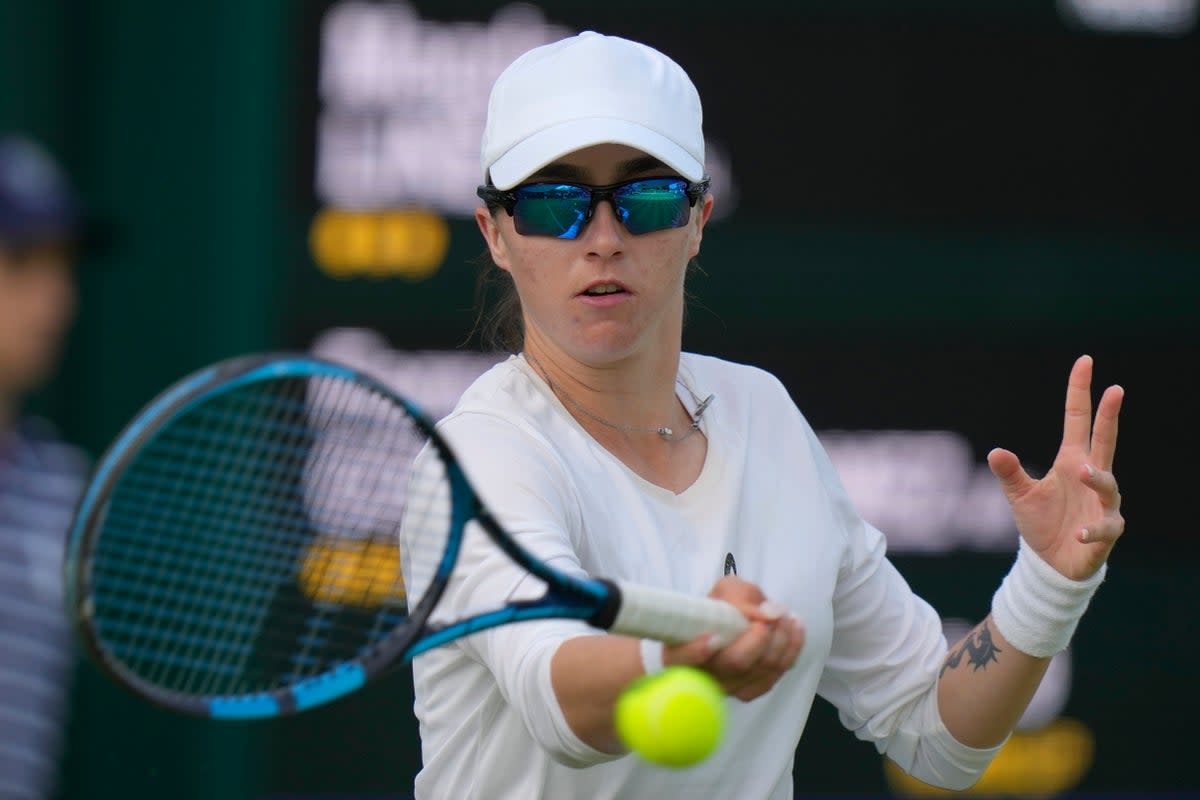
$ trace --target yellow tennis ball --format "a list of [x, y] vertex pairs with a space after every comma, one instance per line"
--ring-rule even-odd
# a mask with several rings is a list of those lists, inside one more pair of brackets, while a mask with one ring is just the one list
[[726, 715], [725, 694], [716, 680], [706, 672], [693, 667], [675, 666], [653, 675], [644, 676], [635, 681], [622, 693], [615, 707], [615, 725], [618, 735], [629, 749], [652, 763], [676, 768], [691, 766], [705, 759], [716, 749], [723, 735]]

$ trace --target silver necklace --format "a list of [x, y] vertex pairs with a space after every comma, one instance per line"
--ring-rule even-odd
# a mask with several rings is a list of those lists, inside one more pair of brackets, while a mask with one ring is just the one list
[[628, 433], [642, 432], [656, 434], [668, 441], [681, 441], [689, 437], [699, 430], [701, 422], [701, 416], [714, 400], [715, 395], [710, 394], [702, 401], [687, 383], [677, 376], [675, 382], [686, 390], [696, 405], [695, 411], [690, 414], [691, 420], [687, 430], [677, 436], [670, 426], [640, 427], [613, 422], [601, 417], [579, 403], [553, 381], [538, 359], [527, 351], [522, 354], [537, 370], [555, 394], [581, 413], [599, 423], [611, 428]]

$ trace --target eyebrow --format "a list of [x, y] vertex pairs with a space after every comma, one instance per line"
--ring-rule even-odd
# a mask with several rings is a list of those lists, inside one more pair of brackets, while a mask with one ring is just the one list
[[[560, 161], [550, 163], [530, 176], [529, 180], [540, 179], [550, 179], [581, 183], [586, 183], [590, 176], [587, 170], [576, 165]], [[641, 156], [618, 163], [616, 176], [618, 181], [645, 172], [657, 170], [670, 170], [669, 166], [653, 156]]]

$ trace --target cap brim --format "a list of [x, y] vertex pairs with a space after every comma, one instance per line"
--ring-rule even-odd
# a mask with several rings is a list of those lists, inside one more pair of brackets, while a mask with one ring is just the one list
[[524, 139], [505, 153], [492, 164], [489, 170], [490, 179], [495, 187], [504, 190], [514, 187], [545, 166], [579, 149], [600, 144], [612, 143], [630, 146], [658, 159], [690, 181], [700, 181], [704, 176], [704, 166], [676, 143], [654, 131], [626, 120], [610, 118], [586, 118], [564, 122], [542, 130]]

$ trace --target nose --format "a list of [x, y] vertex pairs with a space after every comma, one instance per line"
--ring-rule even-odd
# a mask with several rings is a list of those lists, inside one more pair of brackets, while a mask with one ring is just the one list
[[623, 226], [617, 217], [615, 207], [611, 200], [606, 198], [598, 202], [584, 231], [590, 253], [606, 258], [619, 254], [623, 246], [624, 238], [627, 234]]

